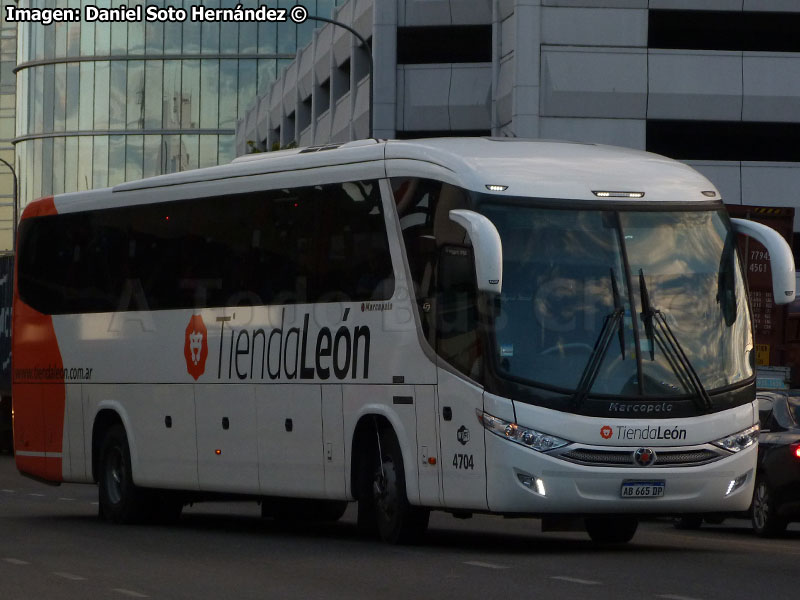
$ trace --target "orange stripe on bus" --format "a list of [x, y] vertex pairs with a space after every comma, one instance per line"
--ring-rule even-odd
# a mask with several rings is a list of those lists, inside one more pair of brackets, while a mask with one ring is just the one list
[[[14, 413], [14, 436], [15, 450], [23, 452], [46, 452], [61, 453], [63, 449], [63, 428], [65, 409], [65, 388], [63, 374], [63, 363], [51, 316], [40, 313], [24, 303], [19, 297], [17, 286], [18, 277], [14, 275], [14, 301], [12, 315], [12, 393]], [[62, 481], [61, 458], [18, 456], [16, 462], [19, 470], [52, 481]], [[29, 203], [21, 219], [57, 214], [52, 196]]]
[[19, 471], [50, 481], [62, 481], [62, 457], [25, 456], [15, 455], [16, 465]]
[[53, 215], [57, 214], [53, 196], [49, 196], [33, 201], [26, 206], [23, 212], [20, 220], [33, 217]]

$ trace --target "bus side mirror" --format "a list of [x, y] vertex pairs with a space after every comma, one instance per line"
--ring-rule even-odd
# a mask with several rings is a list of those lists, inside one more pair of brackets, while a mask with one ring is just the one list
[[477, 286], [479, 290], [496, 294], [500, 294], [502, 286], [502, 245], [499, 233], [493, 223], [486, 217], [471, 210], [455, 209], [449, 212], [450, 219], [463, 227], [467, 231], [472, 243], [475, 263]]
[[776, 304], [786, 304], [792, 302], [795, 297], [795, 268], [793, 256], [791, 249], [783, 237], [773, 229], [765, 225], [747, 219], [732, 218], [731, 222], [736, 232], [752, 237], [762, 244], [769, 253], [772, 273], [773, 295]]

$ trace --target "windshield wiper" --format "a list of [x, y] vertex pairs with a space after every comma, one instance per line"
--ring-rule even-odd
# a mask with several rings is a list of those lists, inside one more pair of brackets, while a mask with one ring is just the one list
[[584, 401], [597, 377], [604, 357], [610, 344], [615, 328], [619, 331], [620, 350], [624, 361], [625, 356], [624, 345], [624, 326], [623, 321], [624, 311], [613, 269], [611, 269], [611, 280], [615, 309], [611, 314], [607, 315], [596, 340], [591, 354], [583, 371], [573, 398], [573, 403], [576, 408]]
[[[612, 292], [614, 300], [615, 312], [622, 309], [624, 317], [624, 311], [616, 279], [613, 268], [610, 270], [610, 274], [612, 286]], [[625, 347], [624, 324], [621, 324], [618, 329], [619, 333], [620, 350], [622, 359], [625, 360]]]
[[694, 389], [696, 402], [702, 408], [706, 409], [711, 408], [712, 402], [699, 377], [665, 317], [661, 311], [653, 307], [650, 301], [643, 271], [641, 268], [639, 274], [640, 293], [642, 306], [642, 316], [646, 335], [650, 344], [650, 352], [651, 360], [655, 360], [655, 342], [659, 345], [673, 370], [686, 388]]

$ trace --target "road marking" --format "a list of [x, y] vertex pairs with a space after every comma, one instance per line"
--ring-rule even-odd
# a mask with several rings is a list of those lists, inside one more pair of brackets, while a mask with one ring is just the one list
[[8, 563], [10, 564], [17, 565], [29, 565], [30, 563], [26, 561], [18, 559], [12, 558], [4, 558], [3, 560]]
[[94, 501], [89, 503], [91, 504], [90, 505], [98, 506], [99, 504], [99, 502], [98, 501]]
[[16, 491], [15, 490], [7, 489], [2, 489], [1, 491], [5, 493], [16, 493]]
[[597, 581], [577, 578], [566, 576], [552, 576], [549, 578], [556, 580], [579, 584], [584, 585], [601, 585], [601, 582]]
[[657, 595], [658, 598], [662, 598], [666, 600], [700, 600], [696, 598], [679, 595], [667, 594], [662, 595]]
[[61, 501], [72, 501], [76, 500], [74, 498], [62, 497], [58, 499]]
[[45, 494], [39, 493], [30, 493], [27, 495], [31, 496], [38, 497], [45, 497]]
[[463, 564], [478, 567], [499, 570], [506, 569], [510, 568], [507, 566], [490, 563], [478, 561], [468, 561]]
[[135, 591], [121, 588], [115, 588], [111, 590], [127, 596], [137, 598], [148, 598], [149, 596]]
[[81, 576], [65, 572], [53, 572], [53, 574], [59, 577], [73, 581], [83, 581], [87, 579]]

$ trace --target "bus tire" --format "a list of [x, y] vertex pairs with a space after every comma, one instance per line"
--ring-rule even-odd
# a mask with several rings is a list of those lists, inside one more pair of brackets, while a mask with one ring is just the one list
[[638, 520], [634, 517], [592, 517], [585, 520], [585, 526], [588, 534], [593, 542], [603, 544], [621, 544], [629, 542], [634, 536], [638, 527]]
[[152, 513], [152, 502], [146, 490], [137, 487], [133, 481], [129, 446], [124, 428], [120, 425], [112, 425], [105, 434], [101, 448], [98, 482], [99, 486], [99, 508], [101, 516], [109, 522], [127, 524], [145, 521]]
[[764, 478], [759, 477], [755, 485], [752, 503], [751, 519], [754, 532], [761, 537], [774, 537], [783, 533], [787, 526], [787, 521], [778, 516], [774, 495]]
[[388, 429], [381, 432], [381, 446], [382, 454], [380, 467], [373, 468], [371, 482], [371, 496], [374, 513], [375, 527], [379, 536], [383, 541], [394, 544], [412, 543], [419, 540], [427, 528], [429, 516], [429, 510], [409, 504], [405, 482], [405, 474], [401, 450], [396, 435]]
[[360, 535], [374, 539], [378, 537], [375, 500], [373, 488], [376, 465], [378, 461], [377, 445], [368, 451], [361, 452], [358, 456], [356, 492], [357, 504], [357, 528]]

